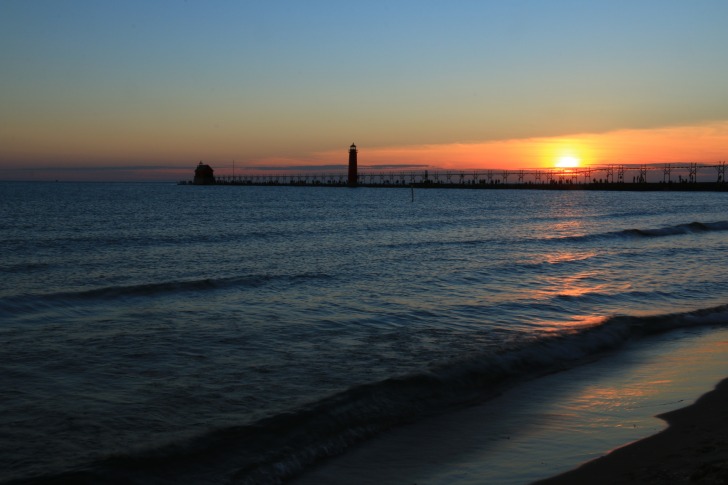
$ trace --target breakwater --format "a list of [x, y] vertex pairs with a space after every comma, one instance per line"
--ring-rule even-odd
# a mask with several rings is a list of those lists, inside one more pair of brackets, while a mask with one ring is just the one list
[[[725, 175], [725, 161], [713, 165], [685, 164], [645, 165], [637, 166], [615, 165], [568, 168], [510, 170], [459, 170], [379, 171], [365, 171], [358, 173], [355, 185], [366, 187], [394, 187], [481, 189], [583, 190], [674, 191], [728, 191]], [[310, 173], [284, 174], [279, 173], [265, 174], [222, 175], [215, 178], [215, 185], [231, 185], [318, 186], [339, 187], [350, 186], [348, 175], [342, 172], [324, 173]]]

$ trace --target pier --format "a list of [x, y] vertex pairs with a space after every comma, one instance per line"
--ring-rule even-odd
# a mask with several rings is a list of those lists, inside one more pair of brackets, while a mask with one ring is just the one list
[[398, 187], [484, 189], [600, 190], [728, 190], [725, 175], [726, 161], [710, 165], [693, 163], [654, 165], [609, 165], [566, 168], [553, 168], [512, 170], [508, 169], [378, 171], [374, 170], [359, 170], [354, 181], [350, 179], [351, 173], [344, 172], [283, 174], [279, 173], [240, 175], [224, 175], [215, 177], [215, 185], [245, 185], [359, 187]]

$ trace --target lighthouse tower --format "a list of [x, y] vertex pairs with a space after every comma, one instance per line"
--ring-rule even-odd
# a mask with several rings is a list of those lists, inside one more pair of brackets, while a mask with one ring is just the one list
[[357, 159], [357, 153], [358, 151], [356, 146], [353, 142], [349, 149], [349, 154], [348, 177], [348, 186], [352, 187], [356, 187], [358, 184]]

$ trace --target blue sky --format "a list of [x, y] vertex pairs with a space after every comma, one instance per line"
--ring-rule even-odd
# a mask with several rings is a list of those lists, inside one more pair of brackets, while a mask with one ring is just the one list
[[332, 1], [69, 1], [1, 0], [0, 5], [0, 167], [185, 166], [197, 160], [248, 165], [332, 163], [331, 152], [344, 151], [353, 140], [362, 147], [383, 151], [416, 147], [489, 142], [720, 123], [728, 120], [726, 45], [728, 41], [728, 1], [441, 1], [336, 2]]

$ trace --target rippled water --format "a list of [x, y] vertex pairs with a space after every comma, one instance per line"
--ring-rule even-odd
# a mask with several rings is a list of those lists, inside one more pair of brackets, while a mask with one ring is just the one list
[[728, 193], [469, 190], [401, 189], [274, 187], [203, 187], [150, 184], [1, 183], [0, 188], [0, 339], [0, 386], [0, 480], [63, 473], [86, 473], [100, 480], [111, 475], [129, 478], [194, 476], [196, 481], [275, 480], [297, 471], [311, 461], [401, 421], [487, 392], [499, 383], [550, 366], [571, 365], [581, 357], [643, 334], [674, 327], [724, 320], [727, 305]]

